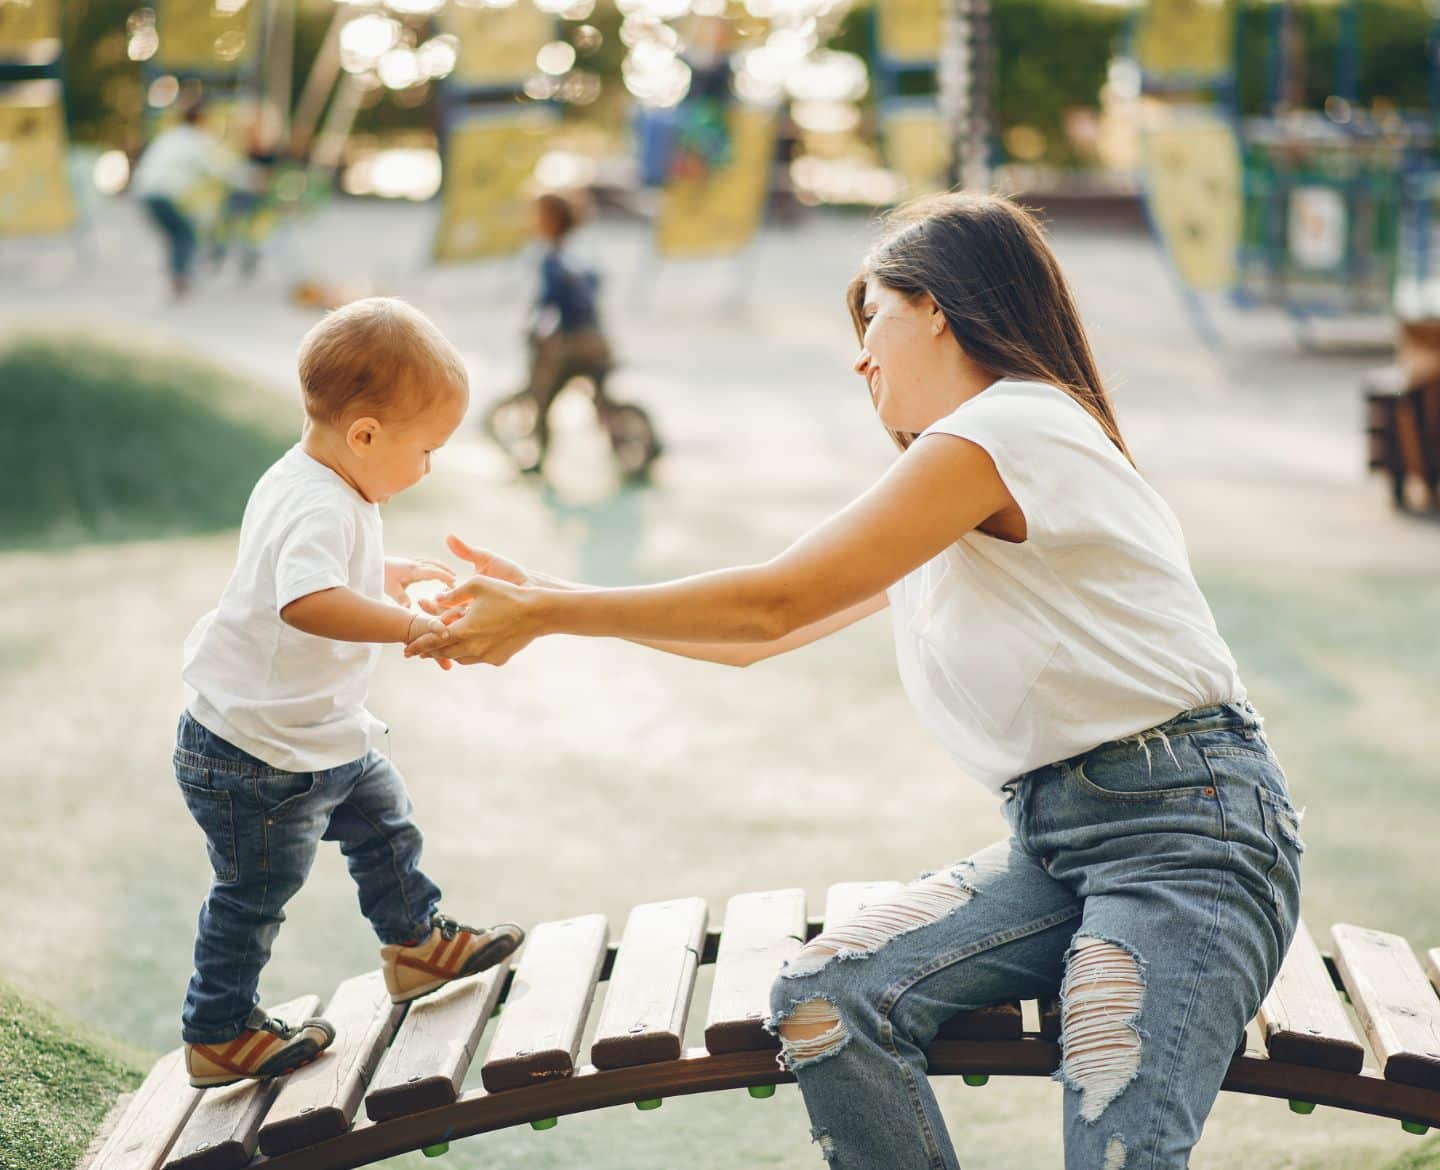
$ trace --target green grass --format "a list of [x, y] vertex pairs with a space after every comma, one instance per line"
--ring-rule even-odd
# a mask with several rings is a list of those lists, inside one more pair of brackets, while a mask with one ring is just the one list
[[267, 387], [257, 385], [188, 352], [125, 340], [50, 333], [14, 336], [0, 348], [0, 403], [5, 421], [0, 430], [0, 467], [4, 467], [4, 491], [0, 493], [0, 548], [60, 547], [89, 542], [156, 538], [235, 527], [255, 479], [293, 440], [299, 413]]
[[108, 1038], [82, 1031], [53, 1009], [24, 996], [0, 982], [0, 1069], [4, 1070], [5, 1091], [0, 1093], [0, 1170], [71, 1170], [118, 1096], [138, 1085], [149, 1062], [147, 1057]]

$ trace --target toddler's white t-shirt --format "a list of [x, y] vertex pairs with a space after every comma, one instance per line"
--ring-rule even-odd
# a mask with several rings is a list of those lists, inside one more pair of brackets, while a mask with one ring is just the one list
[[304, 633], [284, 623], [279, 614], [289, 602], [327, 588], [346, 587], [373, 599], [384, 600], [384, 554], [379, 506], [365, 500], [337, 474], [295, 446], [268, 470], [253, 489], [244, 514], [236, 566], [216, 609], [198, 621], [185, 643], [183, 676], [188, 713], [210, 731], [273, 767], [290, 772], [309, 772], [338, 767], [384, 745], [386, 730], [365, 708], [369, 677], [381, 651], [377, 644], [333, 640]]
[[888, 589], [901, 680], [918, 713], [969, 775], [994, 791], [1018, 775], [1157, 725], [1183, 711], [1245, 699], [1236, 664], [1194, 579], [1180, 526], [1171, 510], [1077, 401], [1051, 385], [1001, 379], [928, 428], [915, 442], [951, 441], [927, 437], [938, 433], [967, 439], [986, 450], [1027, 521], [1027, 539], [1017, 545], [974, 530]]

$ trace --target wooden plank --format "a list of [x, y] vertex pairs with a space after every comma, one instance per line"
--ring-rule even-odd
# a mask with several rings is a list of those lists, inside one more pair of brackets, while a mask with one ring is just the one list
[[638, 905], [629, 913], [591, 1050], [591, 1060], [597, 1068], [618, 1068], [679, 1058], [708, 917], [708, 908], [701, 897]]
[[[204, 1091], [198, 1104], [173, 1146], [166, 1162], [166, 1170], [238, 1170], [250, 1161], [257, 1147], [260, 1126], [279, 1092], [285, 1078], [273, 1078], [265, 1081], [248, 1080]], [[269, 1013], [274, 1017], [292, 1024], [318, 1014], [320, 997], [310, 994], [282, 1004]]]
[[805, 895], [802, 889], [785, 889], [734, 896], [727, 903], [705, 1031], [706, 1048], [713, 1053], [779, 1048], [779, 1039], [764, 1030], [763, 1021], [768, 1017], [770, 989], [783, 963], [799, 953], [806, 930]]
[[1427, 949], [1425, 964], [1427, 974], [1433, 987], [1440, 994], [1440, 947]]
[[1339, 923], [1332, 928], [1338, 969], [1386, 1080], [1440, 1090], [1440, 1003], [1409, 943], [1402, 936]]
[[1040, 1023], [1040, 1036], [1045, 1040], [1054, 1042], [1059, 1040], [1062, 1030], [1062, 1014], [1060, 1001], [1058, 996], [1051, 996], [1037, 1001]]
[[830, 930], [852, 919], [867, 906], [903, 888], [903, 883], [896, 881], [871, 881], [838, 883], [830, 886], [827, 890], [823, 920], [823, 930]]
[[259, 1147], [267, 1155], [294, 1150], [348, 1131], [368, 1082], [405, 1008], [391, 1003], [380, 971], [374, 971], [342, 982], [327, 1006], [326, 1017], [336, 1029], [336, 1041], [316, 1060], [287, 1077], [259, 1132]]
[[183, 1126], [198, 1103], [200, 1092], [189, 1085], [182, 1047], [163, 1056], [152, 1068], [102, 1148], [90, 1165], [90, 1170], [158, 1170]]
[[581, 1039], [608, 940], [608, 925], [604, 916], [598, 914], [541, 924], [531, 933], [522, 956], [493, 1041], [482, 1069], [482, 1082], [490, 1093], [520, 1087], [548, 1078], [572, 1075]]
[[488, 970], [454, 982], [432, 994], [413, 1002], [370, 1085], [364, 1104], [370, 1120], [381, 1121], [454, 1102], [473, 1058], [485, 1027], [494, 1010], [510, 968], [509, 958]]
[[959, 1013], [944, 1022], [937, 1033], [937, 1038], [944, 1040], [1001, 1041], [1019, 1040], [1023, 1034], [1023, 1018], [1020, 1003], [1016, 1000], [986, 1006], [973, 1010]]
[[1302, 919], [1280, 971], [1257, 1016], [1268, 1054], [1274, 1060], [1356, 1073], [1364, 1064], [1365, 1049], [1353, 1028], [1316, 944]]

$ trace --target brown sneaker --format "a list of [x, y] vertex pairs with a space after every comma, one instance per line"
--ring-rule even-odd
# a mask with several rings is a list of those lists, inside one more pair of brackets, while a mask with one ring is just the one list
[[524, 931], [514, 923], [501, 923], [482, 930], [461, 924], [436, 913], [428, 939], [409, 945], [392, 944], [382, 947], [383, 973], [393, 1003], [407, 1002], [436, 990], [451, 981], [492, 967], [514, 952], [524, 939]]
[[190, 1085], [200, 1088], [228, 1085], [244, 1079], [263, 1079], [286, 1074], [308, 1063], [333, 1042], [336, 1030], [323, 1018], [309, 1018], [290, 1028], [281, 1020], [272, 1018], [257, 1006], [245, 1022], [245, 1029], [234, 1039], [221, 1045], [187, 1044], [184, 1049]]

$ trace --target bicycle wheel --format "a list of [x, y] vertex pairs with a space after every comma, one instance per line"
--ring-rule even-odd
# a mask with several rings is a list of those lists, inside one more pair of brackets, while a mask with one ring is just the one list
[[662, 449], [649, 416], [641, 407], [631, 404], [613, 404], [606, 411], [605, 421], [614, 453], [623, 475], [630, 479], [644, 477]]
[[483, 427], [488, 436], [520, 466], [529, 468], [539, 460], [539, 442], [535, 434], [539, 420], [538, 402], [527, 390], [497, 400], [489, 407], [483, 419]]

